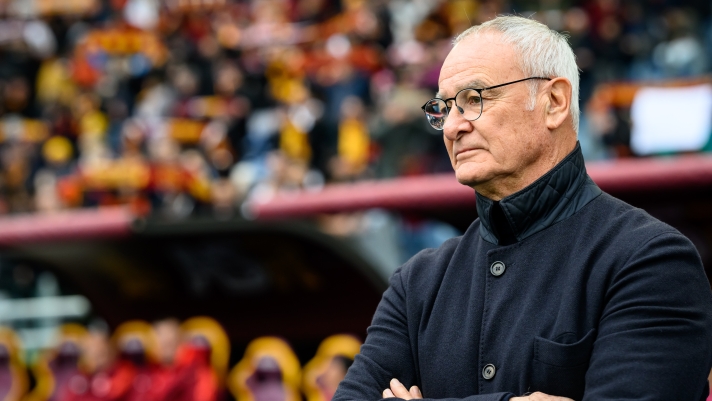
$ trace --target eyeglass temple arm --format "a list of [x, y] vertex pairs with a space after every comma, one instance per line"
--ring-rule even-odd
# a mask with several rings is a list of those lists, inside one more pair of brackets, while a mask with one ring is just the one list
[[549, 81], [553, 78], [543, 77], [529, 77], [527, 78], [526, 78], [510, 82], [480, 89], [483, 90], [481, 91], [493, 89], [512, 84], [528, 80], [535, 79], [541, 79]]

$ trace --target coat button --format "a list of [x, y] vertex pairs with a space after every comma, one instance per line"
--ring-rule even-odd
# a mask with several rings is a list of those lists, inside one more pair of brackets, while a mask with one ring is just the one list
[[496, 261], [491, 265], [490, 270], [491, 274], [496, 277], [500, 276], [504, 273], [506, 268], [504, 263], [500, 261]]
[[489, 380], [491, 379], [495, 376], [496, 370], [495, 366], [492, 364], [486, 364], [482, 371], [482, 375], [484, 379]]

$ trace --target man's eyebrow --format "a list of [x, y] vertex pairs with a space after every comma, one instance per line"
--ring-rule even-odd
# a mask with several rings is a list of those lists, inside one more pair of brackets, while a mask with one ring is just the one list
[[[460, 86], [457, 86], [456, 89], [455, 93], [463, 89], [468, 88], [480, 89], [485, 88], [492, 85], [490, 85], [478, 79], [474, 79], [476, 80], [470, 81]], [[439, 91], [435, 94], [436, 98], [444, 98], [444, 95], [440, 92]]]

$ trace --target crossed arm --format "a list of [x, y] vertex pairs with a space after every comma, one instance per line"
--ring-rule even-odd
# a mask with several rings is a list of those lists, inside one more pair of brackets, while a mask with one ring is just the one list
[[[391, 398], [399, 398], [405, 400], [423, 399], [421, 391], [417, 386], [412, 386], [409, 390], [398, 380], [394, 378], [389, 382], [390, 388], [383, 390], [382, 395], [384, 399]], [[536, 392], [526, 396], [509, 398], [509, 401], [574, 401], [568, 398], [548, 395], [540, 392]]]

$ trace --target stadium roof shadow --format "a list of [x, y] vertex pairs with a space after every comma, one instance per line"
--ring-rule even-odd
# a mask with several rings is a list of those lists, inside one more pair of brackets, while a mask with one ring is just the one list
[[185, 318], [207, 314], [219, 320], [225, 327], [233, 341], [245, 342], [261, 335], [279, 335], [297, 341], [314, 341], [339, 332], [352, 333], [363, 336], [386, 284], [376, 270], [366, 262], [344, 242], [320, 233], [309, 224], [294, 222], [287, 224], [235, 221], [195, 220], [180, 222], [167, 222], [136, 220], [130, 234], [117, 237], [99, 236], [74, 240], [59, 239], [18, 243], [3, 249], [4, 256], [48, 268], [90, 300], [97, 315], [104, 317], [112, 327], [130, 319], [152, 320], [167, 317]]

